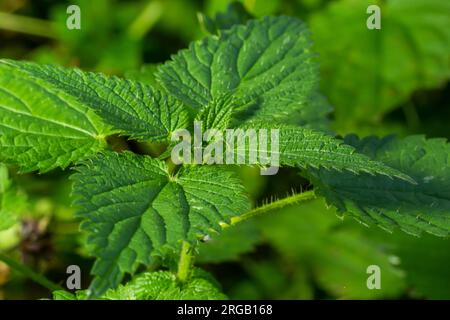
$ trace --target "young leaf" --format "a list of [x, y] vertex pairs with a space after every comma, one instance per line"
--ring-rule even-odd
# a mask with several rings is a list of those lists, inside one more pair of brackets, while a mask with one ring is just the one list
[[189, 106], [200, 109], [216, 98], [226, 93], [233, 93], [236, 103], [236, 108], [248, 109], [252, 110], [251, 119], [287, 119], [291, 113], [305, 108], [317, 81], [317, 67], [310, 50], [311, 44], [306, 26], [296, 18], [285, 17], [267, 17], [260, 20], [251, 20], [245, 25], [237, 25], [228, 30], [221, 32], [219, 36], [209, 36], [203, 40], [192, 43], [189, 49], [183, 50], [173, 57], [171, 61], [160, 67], [157, 76], [168, 91]]
[[[279, 146], [278, 157], [282, 166], [290, 166], [308, 170], [316, 168], [325, 168], [339, 171], [344, 170], [355, 173], [364, 173], [383, 175], [389, 177], [397, 177], [414, 184], [414, 180], [407, 175], [378, 161], [372, 160], [368, 157], [355, 151], [353, 147], [344, 143], [340, 140], [328, 135], [308, 129], [292, 126], [275, 125], [261, 122], [251, 122], [239, 128], [246, 129], [250, 128], [271, 130], [269, 129], [279, 128]], [[261, 150], [261, 145], [250, 145], [247, 139], [244, 150], [238, 146], [237, 152], [248, 154], [247, 152], [257, 153]], [[269, 152], [272, 146], [267, 146]]]
[[383, 176], [373, 176], [365, 174], [357, 176], [348, 172], [341, 172], [322, 170], [311, 170], [312, 180], [314, 184], [329, 203], [334, 205], [341, 211], [349, 214], [364, 223], [378, 225], [390, 231], [397, 227], [409, 233], [417, 235], [424, 231], [441, 236], [448, 236], [450, 231], [450, 145], [443, 139], [431, 139], [427, 140], [421, 136], [413, 136], [403, 139], [396, 139], [392, 137], [381, 139], [372, 137], [360, 140], [353, 136], [347, 136], [345, 142], [356, 147], [358, 151], [364, 153], [374, 160], [380, 161], [411, 176], [417, 183], [413, 184], [397, 179], [389, 179]]
[[210, 229], [221, 230], [220, 222], [229, 222], [231, 217], [239, 215], [249, 209], [249, 203], [238, 180], [229, 172], [219, 167], [206, 166], [186, 168], [181, 169], [175, 176], [170, 175], [164, 162], [152, 158], [134, 155], [130, 153], [118, 154], [112, 152], [103, 154], [85, 163], [73, 177], [75, 195], [79, 197], [76, 202], [79, 206], [78, 216], [83, 219], [82, 229], [89, 233], [88, 243], [92, 252], [98, 259], [93, 269], [93, 273], [96, 277], [91, 286], [92, 294], [97, 297], [109, 288], [118, 286], [125, 273], [134, 273], [140, 264], [150, 265], [153, 256], [167, 249], [177, 249], [181, 240], [193, 241], [208, 234]]
[[121, 79], [116, 77], [108, 77], [101, 74], [83, 72], [77, 69], [66, 69], [54, 66], [7, 60], [2, 60], [2, 64], [15, 72], [20, 71], [19, 78], [32, 78], [46, 86], [50, 92], [62, 92], [73, 97], [84, 108], [89, 107], [102, 117], [104, 121], [111, 125], [121, 133], [140, 140], [163, 141], [169, 136], [172, 131], [178, 128], [185, 128], [189, 117], [187, 109], [179, 102], [162, 92], [153, 89], [148, 85], [130, 80]]
[[133, 80], [144, 84], [150, 85], [152, 88], [157, 89], [162, 89], [159, 83], [156, 79], [155, 74], [159, 65], [159, 64], [154, 63], [156, 64], [145, 64], [143, 65], [138, 69], [126, 71], [123, 76], [127, 79]]
[[[104, 300], [225, 300], [227, 298], [214, 283], [210, 281], [195, 271], [193, 276], [188, 282], [181, 285], [177, 280], [173, 273], [165, 271], [148, 272], [138, 275], [131, 281], [125, 285], [121, 285], [116, 289], [110, 289], [99, 299]], [[86, 291], [79, 291], [74, 295], [64, 291], [55, 291], [53, 294], [55, 300], [81, 300], [86, 299], [88, 295]]]
[[[0, 160], [5, 162], [18, 164], [23, 171], [39, 170], [44, 172], [59, 166], [65, 168], [73, 162], [97, 152], [106, 147], [105, 136], [109, 131], [88, 108], [77, 100], [77, 90], [70, 94], [56, 88], [53, 84], [38, 76], [39, 70], [46, 69], [34, 64], [18, 63], [7, 60], [0, 60]], [[26, 66], [29, 70], [24, 70], [21, 66]]]

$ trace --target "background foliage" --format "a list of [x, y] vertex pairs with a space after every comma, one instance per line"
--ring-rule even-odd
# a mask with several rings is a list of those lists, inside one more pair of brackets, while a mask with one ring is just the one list
[[[309, 23], [321, 68], [321, 90], [324, 95], [321, 112], [325, 114], [334, 109], [328, 123], [317, 125], [321, 129], [343, 135], [352, 132], [360, 135], [396, 133], [400, 137], [413, 134], [424, 134], [428, 137], [450, 137], [448, 124], [450, 117], [449, 89], [450, 67], [450, 2], [443, 0], [396, 0], [376, 1], [354, 0], [244, 0], [242, 6], [254, 17], [283, 14], [299, 17]], [[290, 207], [228, 229], [224, 233], [201, 245], [199, 260], [202, 267], [213, 274], [230, 298], [257, 299], [366, 298], [450, 298], [450, 240], [426, 235], [419, 238], [397, 232], [391, 234], [373, 227], [367, 228], [350, 219], [342, 221], [321, 199], [308, 203]], [[155, 80], [149, 72], [191, 41], [202, 37], [222, 22], [220, 12], [226, 12], [229, 0], [199, 1], [176, 0], [136, 1], [102, 0], [57, 1], [0, 0], [0, 57], [79, 67], [83, 69], [130, 77], [154, 84]], [[66, 265], [75, 264], [82, 266], [85, 285], [89, 282], [88, 272], [93, 262], [80, 245], [83, 240], [69, 200], [71, 187], [67, 171], [55, 170], [43, 175], [33, 174], [19, 175], [13, 170], [0, 165], [0, 205], [1, 214], [0, 251], [5, 252], [60, 283], [64, 282]], [[299, 190], [309, 186], [290, 170], [283, 170], [269, 181], [250, 167], [239, 170], [254, 203], [261, 203], [270, 195], [282, 197], [294, 190]], [[50, 296], [48, 292], [0, 262], [0, 298], [38, 298]], [[382, 10], [382, 31], [372, 31], [365, 27], [367, 5], [378, 3]], [[66, 28], [66, 9], [69, 3], [79, 5], [82, 10], [82, 31], [71, 31]], [[366, 267], [374, 263], [382, 268], [382, 290], [368, 290], [366, 286]], [[116, 149], [158, 154], [157, 145], [127, 144], [120, 139], [112, 141]], [[395, 143], [414, 146], [420, 145], [422, 137], [399, 142], [379, 141], [352, 141], [354, 146], [364, 149], [364, 143], [385, 144], [395, 152]], [[411, 206], [420, 206], [420, 198], [411, 199]], [[372, 208], [377, 203], [368, 199], [364, 205]], [[241, 12], [235, 19], [245, 19], [248, 15]]]

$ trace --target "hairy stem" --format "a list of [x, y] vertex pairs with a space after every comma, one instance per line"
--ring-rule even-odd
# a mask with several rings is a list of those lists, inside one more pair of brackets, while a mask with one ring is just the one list
[[262, 214], [291, 205], [301, 202], [311, 200], [317, 198], [313, 190], [293, 195], [270, 203], [251, 210], [239, 216], [231, 218], [230, 224], [222, 224], [222, 228], [226, 228], [230, 226]]
[[28, 34], [38, 36], [56, 39], [57, 35], [51, 22], [44, 20], [12, 14], [4, 12], [0, 12], [0, 29]]
[[189, 242], [185, 241], [183, 241], [180, 257], [178, 267], [177, 277], [180, 282], [182, 283], [186, 282], [189, 278], [191, 272], [191, 268], [193, 263], [194, 254], [193, 256], [193, 249]]
[[[286, 206], [295, 204], [301, 202], [311, 200], [317, 198], [313, 190], [311, 190], [284, 198], [259, 207], [249, 211], [241, 216], [235, 217], [232, 218], [230, 224], [221, 224], [222, 228], [226, 228], [230, 226], [270, 211], [282, 208]], [[186, 282], [189, 278], [192, 268], [194, 257], [194, 251], [192, 247], [189, 242], [183, 240], [179, 262], [178, 264], [177, 279], [182, 283]]]
[[2, 261], [8, 265], [15, 270], [19, 271], [27, 277], [44, 287], [52, 291], [58, 290], [62, 290], [62, 287], [48, 279], [44, 276], [34, 271], [28, 267], [18, 262], [4, 254], [0, 253], [0, 261]]

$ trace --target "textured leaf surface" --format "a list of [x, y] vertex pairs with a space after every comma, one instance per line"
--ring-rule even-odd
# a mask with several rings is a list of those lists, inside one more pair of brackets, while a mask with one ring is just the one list
[[[179, 284], [174, 274], [164, 271], [158, 272], [149, 272], [138, 275], [130, 282], [115, 289], [108, 290], [100, 299], [105, 300], [225, 300], [227, 298], [216, 285], [197, 272], [195, 272], [193, 277], [185, 284]], [[64, 291], [57, 291], [53, 293], [55, 300], [81, 300], [87, 298], [87, 291], [78, 291], [76, 296]]]
[[117, 286], [123, 278], [124, 273], [134, 273], [140, 264], [150, 264], [153, 256], [167, 249], [177, 249], [181, 240], [193, 241], [209, 233], [211, 228], [220, 232], [220, 222], [229, 222], [230, 218], [248, 210], [249, 203], [238, 180], [229, 172], [219, 167], [206, 166], [181, 169], [174, 177], [170, 175], [164, 162], [147, 157], [137, 156], [130, 153], [119, 154], [107, 153], [87, 162], [74, 177], [74, 192], [78, 197], [77, 203], [80, 208], [78, 214], [84, 221], [82, 227], [90, 236], [88, 241], [93, 253], [98, 259], [93, 269], [93, 274], [97, 276], [91, 287], [94, 295], [102, 294], [106, 289]]
[[[336, 119], [340, 124], [356, 119], [367, 122], [368, 115], [372, 115], [371, 120], [376, 120], [406, 100], [415, 89], [441, 86], [450, 76], [449, 54], [450, 50], [450, 20], [447, 15], [450, 10], [450, 2], [439, 0], [392, 0], [375, 2], [368, 0], [341, 0], [330, 3], [328, 7], [313, 16], [310, 23], [316, 49], [322, 58], [321, 63], [323, 78], [322, 85], [324, 92], [336, 109]], [[381, 12], [381, 30], [369, 30], [366, 26], [366, 21], [369, 16], [365, 11], [372, 4], [380, 5]]]
[[310, 99], [307, 103], [307, 107], [301, 109], [297, 112], [292, 114], [292, 117], [287, 118], [287, 123], [299, 125], [303, 127], [321, 131], [326, 132], [331, 134], [329, 115], [333, 110], [333, 108], [330, 104], [326, 97], [321, 94], [317, 92], [313, 93]]
[[45, 79], [38, 74], [46, 68], [34, 64], [18, 63], [7, 60], [0, 60], [0, 158], [5, 162], [12, 162], [17, 164], [25, 171], [38, 170], [47, 171], [59, 166], [66, 167], [81, 158], [95, 153], [104, 148], [106, 144], [104, 138], [108, 131], [95, 114], [76, 98], [78, 91], [66, 92], [56, 87], [49, 79]]
[[[300, 125], [306, 127], [323, 131], [329, 131], [328, 122], [328, 115], [333, 109], [326, 99], [320, 94], [316, 92], [312, 94], [308, 102], [301, 108], [294, 110], [290, 110], [289, 117], [285, 119], [288, 123]], [[212, 34], [220, 33], [222, 30], [226, 30], [237, 24], [244, 24], [253, 17], [247, 11], [240, 2], [234, 2], [229, 5], [226, 11], [217, 13], [214, 18], [210, 18], [204, 15], [199, 16], [201, 22], [206, 30]], [[246, 118], [252, 117], [253, 110], [250, 107], [250, 110], [245, 110], [239, 115]]]
[[122, 133], [138, 139], [157, 141], [165, 140], [173, 130], [180, 127], [184, 128], [189, 118], [187, 109], [179, 102], [163, 93], [153, 89], [149, 85], [129, 80], [122, 79], [115, 77], [108, 77], [101, 74], [83, 72], [77, 69], [66, 69], [54, 66], [44, 65], [39, 65], [32, 63], [3, 60], [3, 64], [20, 71], [28, 76], [45, 82], [52, 86], [53, 90], [57, 90], [73, 97], [81, 104], [92, 109], [98, 114], [109, 124]]
[[252, 111], [249, 118], [286, 119], [291, 113], [305, 108], [312, 92], [316, 88], [317, 76], [317, 68], [310, 50], [311, 45], [308, 32], [305, 25], [297, 19], [288, 17], [267, 17], [260, 20], [251, 20], [245, 25], [237, 25], [228, 30], [221, 32], [219, 36], [210, 36], [200, 41], [192, 43], [189, 49], [183, 50], [173, 57], [171, 61], [160, 67], [158, 77], [168, 91], [189, 106], [200, 109], [219, 96], [228, 93], [233, 93], [237, 103], [236, 108], [244, 108]]
[[223, 130], [229, 127], [232, 116], [235, 103], [232, 96], [230, 94], [226, 94], [218, 97], [212, 100], [204, 107], [200, 111], [198, 115], [197, 120], [202, 122], [202, 130], [205, 131], [209, 129]]
[[10, 181], [7, 167], [3, 164], [0, 163], [0, 231], [7, 229], [14, 225], [15, 221], [15, 218], [12, 212], [6, 208], [4, 203], [7, 198], [8, 193], [10, 192], [11, 184], [12, 182]]
[[159, 65], [160, 64], [143, 64], [139, 69], [126, 71], [124, 75], [126, 79], [134, 80], [138, 82], [147, 84], [151, 86], [152, 88], [157, 89], [161, 89], [160, 83], [156, 80], [155, 74]]
[[373, 159], [380, 161], [411, 176], [418, 184], [412, 184], [396, 179], [387, 179], [382, 176], [374, 176], [366, 175], [356, 176], [350, 173], [321, 170], [315, 172], [312, 179], [319, 192], [326, 197], [328, 202], [338, 207], [341, 212], [346, 212], [361, 221], [368, 224], [376, 224], [387, 230], [391, 230], [398, 227], [409, 233], [418, 234], [423, 231], [442, 236], [447, 236], [450, 232], [450, 145], [443, 139], [431, 139], [427, 140], [421, 136], [413, 136], [400, 140], [390, 137], [384, 139], [370, 138], [360, 140], [353, 136], [347, 136], [345, 142], [356, 147], [358, 151], [366, 154]]
[[[297, 167], [308, 170], [311, 168], [326, 168], [340, 171], [345, 170], [356, 173], [363, 172], [375, 175], [376, 174], [392, 177], [396, 177], [414, 183], [412, 179], [398, 170], [389, 167], [381, 162], [372, 160], [365, 155], [356, 152], [355, 148], [334, 137], [313, 130], [292, 126], [275, 126], [269, 123], [253, 122], [240, 127], [244, 129], [252, 128], [257, 130], [266, 128], [267, 130], [279, 128], [279, 148], [278, 155], [282, 166], [288, 166]], [[248, 152], [257, 153], [261, 149], [261, 145], [250, 145], [247, 139], [244, 150], [238, 146], [237, 152]], [[271, 144], [266, 149], [271, 151]]]

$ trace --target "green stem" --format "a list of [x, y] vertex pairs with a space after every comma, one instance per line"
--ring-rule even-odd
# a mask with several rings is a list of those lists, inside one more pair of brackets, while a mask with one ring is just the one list
[[141, 12], [139, 16], [132, 22], [128, 29], [128, 35], [132, 38], [137, 40], [141, 39], [148, 33], [161, 17], [163, 12], [163, 4], [159, 1], [151, 1]]
[[193, 256], [193, 249], [188, 241], [183, 241], [180, 257], [178, 267], [177, 277], [179, 281], [183, 283], [187, 281], [189, 278], [191, 272], [191, 268], [193, 263], [194, 254]]
[[23, 33], [32, 35], [39, 36], [56, 39], [57, 35], [51, 22], [44, 20], [28, 17], [16, 15], [4, 12], [0, 12], [0, 29]]
[[[232, 218], [230, 224], [221, 224], [222, 228], [226, 228], [230, 226], [270, 211], [282, 208], [286, 206], [294, 204], [305, 201], [311, 200], [317, 198], [313, 190], [301, 193], [297, 194], [281, 199], [251, 210], [244, 214], [240, 216]], [[194, 258], [193, 249], [189, 242], [183, 240], [180, 257], [178, 265], [177, 278], [182, 283], [186, 282], [189, 278], [191, 271], [193, 263]]]
[[290, 205], [305, 201], [311, 200], [317, 198], [313, 190], [312, 190], [297, 194], [281, 199], [251, 210], [247, 212], [242, 215], [231, 218], [230, 224], [222, 224], [222, 228], [226, 228], [230, 226], [246, 220], [259, 215]]
[[0, 261], [2, 261], [8, 265], [15, 270], [19, 271], [27, 277], [46, 288], [52, 291], [58, 290], [62, 290], [62, 287], [48, 279], [44, 276], [34, 271], [28, 267], [18, 262], [4, 254], [0, 253]]

